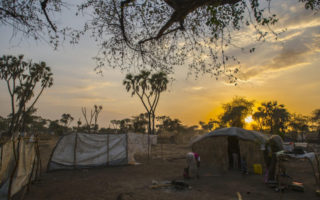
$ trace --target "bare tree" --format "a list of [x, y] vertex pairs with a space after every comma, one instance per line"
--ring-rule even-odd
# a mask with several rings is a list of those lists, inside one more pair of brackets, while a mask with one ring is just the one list
[[90, 119], [88, 120], [86, 107], [82, 107], [82, 113], [84, 117], [86, 124], [86, 129], [87, 129], [90, 134], [91, 132], [92, 128], [95, 134], [98, 130], [98, 123], [97, 125], [98, 117], [99, 115], [102, 110], [103, 107], [100, 105], [101, 106], [94, 105], [94, 110], [91, 109], [90, 114]]

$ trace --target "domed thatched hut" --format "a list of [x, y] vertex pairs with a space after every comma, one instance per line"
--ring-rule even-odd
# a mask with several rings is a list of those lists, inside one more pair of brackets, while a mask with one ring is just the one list
[[[263, 168], [265, 166], [264, 155], [265, 145], [267, 142], [267, 137], [264, 135], [256, 131], [245, 130], [245, 129], [234, 127], [229, 128], [224, 128], [213, 131], [199, 138], [192, 142], [192, 150], [198, 153], [201, 157], [201, 164], [208, 167], [212, 167], [216, 169], [225, 171], [229, 168], [231, 168], [234, 166], [234, 162], [238, 162], [238, 166], [240, 166], [240, 160], [245, 158], [248, 167], [248, 171], [253, 171], [253, 164], [261, 164]], [[238, 159], [233, 161], [233, 154], [237, 155]]]

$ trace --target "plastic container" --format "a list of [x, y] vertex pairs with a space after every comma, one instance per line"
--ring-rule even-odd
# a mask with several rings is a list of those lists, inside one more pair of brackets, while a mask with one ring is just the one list
[[262, 165], [260, 164], [253, 164], [254, 173], [257, 174], [262, 175]]

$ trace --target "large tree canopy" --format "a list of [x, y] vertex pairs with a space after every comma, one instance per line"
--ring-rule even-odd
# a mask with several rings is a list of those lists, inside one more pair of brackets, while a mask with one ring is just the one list
[[[251, 26], [256, 32], [258, 40], [264, 39], [268, 33], [278, 34], [269, 27], [278, 21], [277, 16], [273, 14], [271, 7], [271, 0], [84, 0], [78, 7], [79, 13], [87, 13], [89, 18], [82, 31], [72, 32], [73, 41], [77, 40], [81, 34], [89, 31], [100, 45], [100, 50], [97, 57], [98, 67], [106, 65], [116, 68], [126, 69], [134, 66], [142, 68], [147, 66], [151, 68], [170, 72], [177, 66], [184, 64], [188, 65], [190, 70], [197, 73], [210, 73], [215, 76], [225, 73], [231, 82], [235, 81], [234, 75], [238, 70], [236, 66], [240, 63], [232, 54], [228, 55], [225, 51], [233, 45], [232, 40], [232, 32]], [[56, 45], [59, 40], [59, 34], [65, 34], [68, 29], [58, 28], [54, 23], [54, 14], [60, 12], [65, 3], [61, 0], [42, 0], [38, 1], [28, 0], [18, 0], [14, 1], [0, 0], [0, 23], [10, 25], [16, 29], [36, 38], [41, 36], [40, 32], [47, 30], [51, 39]], [[320, 0], [295, 0], [299, 3], [303, 3], [306, 9], [319, 10]], [[250, 53], [254, 50], [249, 48]]]
[[[93, 19], [86, 24], [85, 31], [91, 31], [94, 38], [100, 42], [100, 54], [96, 57], [99, 68], [105, 65], [125, 69], [137, 66], [142, 68], [147, 65], [151, 68], [170, 72], [177, 66], [186, 64], [191, 72], [200, 73], [208, 73], [217, 76], [224, 73], [231, 83], [237, 80], [235, 75], [238, 71], [239, 60], [225, 50], [236, 47], [232, 40], [232, 34], [236, 31], [251, 26], [257, 34], [257, 40], [263, 40], [270, 33], [278, 35], [269, 27], [277, 22], [277, 17], [271, 10], [271, 0], [125, 0], [121, 1], [111, 0], [96, 0], [87, 2], [78, 7], [81, 12], [89, 9]], [[296, 0], [305, 4], [306, 9], [319, 9], [320, 0]], [[255, 48], [249, 48], [248, 51], [252, 52]]]

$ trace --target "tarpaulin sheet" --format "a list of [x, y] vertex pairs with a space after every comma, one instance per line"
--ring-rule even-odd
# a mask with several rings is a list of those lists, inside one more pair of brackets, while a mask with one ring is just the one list
[[19, 157], [18, 166], [13, 179], [12, 184], [11, 191], [11, 195], [13, 195], [20, 191], [24, 186], [28, 184], [32, 171], [36, 155], [35, 149], [34, 147], [34, 143], [22, 142], [20, 142], [19, 149]]
[[0, 200], [6, 200], [8, 196], [9, 185], [10, 181], [10, 177], [14, 169], [15, 165], [15, 159], [13, 149], [13, 142], [11, 141], [9, 141], [3, 145], [1, 150], [2, 152], [1, 162], [0, 175]]
[[[39, 158], [37, 156], [35, 147], [35, 143], [22, 138], [15, 141], [13, 146], [13, 141], [9, 141], [3, 145], [1, 151], [2, 155], [1, 159], [0, 178], [0, 200], [6, 200], [11, 197], [17, 193], [23, 188], [31, 181], [36, 179], [36, 173], [38, 165]], [[16, 163], [15, 154], [18, 161]]]
[[74, 133], [69, 135], [62, 137], [57, 144], [54, 150], [51, 158], [48, 165], [48, 170], [66, 169], [92, 167], [96, 166], [128, 164], [127, 153], [127, 134], [94, 134], [78, 133]]

